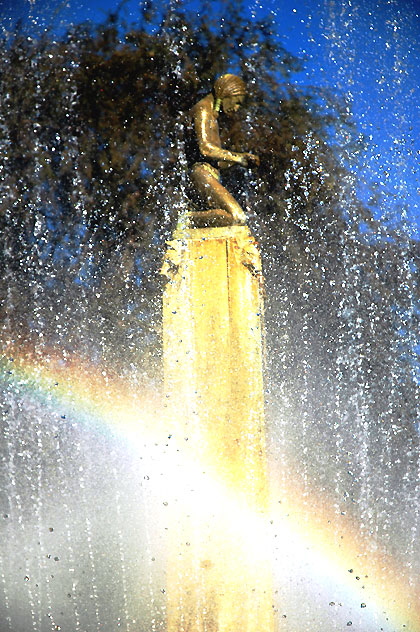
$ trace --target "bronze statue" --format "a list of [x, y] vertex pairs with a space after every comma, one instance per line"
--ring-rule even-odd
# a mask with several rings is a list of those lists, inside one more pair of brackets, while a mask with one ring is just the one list
[[191, 174], [191, 179], [202, 200], [209, 206], [209, 210], [190, 213], [193, 225], [200, 226], [242, 224], [246, 224], [246, 216], [242, 208], [221, 182], [220, 170], [225, 170], [237, 164], [247, 167], [259, 166], [259, 157], [250, 153], [240, 153], [227, 150], [222, 148], [219, 132], [218, 117], [221, 112], [229, 116], [240, 108], [246, 96], [246, 87], [241, 78], [232, 74], [225, 74], [216, 80], [213, 91], [198, 102], [191, 110], [191, 131], [195, 136], [195, 145], [196, 149]]

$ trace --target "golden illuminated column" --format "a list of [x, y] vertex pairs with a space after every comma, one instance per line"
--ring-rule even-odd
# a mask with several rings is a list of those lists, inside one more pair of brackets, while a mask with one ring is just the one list
[[165, 397], [169, 431], [175, 455], [173, 488], [168, 515], [167, 632], [270, 632], [273, 628], [273, 613], [270, 562], [266, 536], [267, 487], [264, 430], [264, 404], [262, 366], [262, 280], [260, 258], [254, 239], [245, 225], [208, 228], [192, 228], [176, 232], [168, 247], [162, 271], [168, 279], [164, 292], [163, 311]]

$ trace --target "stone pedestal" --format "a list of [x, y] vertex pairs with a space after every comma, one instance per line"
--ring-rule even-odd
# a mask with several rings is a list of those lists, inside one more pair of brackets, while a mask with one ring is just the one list
[[207, 227], [177, 231], [169, 243], [162, 271], [167, 279], [163, 302], [164, 360], [165, 398], [169, 433], [176, 446], [176, 467], [184, 471], [179, 490], [174, 485], [168, 519], [167, 632], [267, 632], [273, 630], [273, 616], [270, 562], [265, 540], [267, 493], [264, 429], [263, 362], [262, 354], [263, 332], [262, 277], [260, 259], [255, 242], [246, 226]]

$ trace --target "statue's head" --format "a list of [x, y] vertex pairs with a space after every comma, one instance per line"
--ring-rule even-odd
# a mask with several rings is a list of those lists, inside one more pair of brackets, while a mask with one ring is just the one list
[[238, 110], [245, 98], [246, 94], [246, 86], [243, 80], [239, 77], [233, 74], [224, 74], [215, 81], [214, 88], [215, 99], [214, 108], [218, 112], [222, 106], [224, 112], [228, 114]]

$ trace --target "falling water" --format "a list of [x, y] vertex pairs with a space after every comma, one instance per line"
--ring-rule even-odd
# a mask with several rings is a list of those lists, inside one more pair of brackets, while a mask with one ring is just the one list
[[[372, 156], [368, 154], [364, 167], [366, 178], [352, 165], [343, 186], [341, 203], [350, 220], [344, 257], [346, 262], [344, 277], [337, 281], [345, 288], [354, 288], [351, 293], [343, 292], [339, 307], [341, 323], [338, 339], [341, 351], [337, 358], [336, 380], [334, 384], [320, 380], [316, 370], [302, 375], [298, 391], [302, 403], [286, 389], [285, 398], [278, 399], [276, 395], [285, 389], [283, 371], [289, 369], [290, 353], [300, 353], [296, 343], [287, 338], [283, 341], [288, 352], [280, 351], [277, 372], [283, 384], [275, 387], [275, 434], [276, 456], [289, 454], [305, 489], [308, 481], [329, 495], [337, 523], [336, 536], [344, 539], [341, 546], [345, 546], [344, 525], [352, 522], [359, 539], [359, 574], [355, 568], [347, 569], [355, 585], [369, 582], [368, 575], [361, 575], [362, 561], [387, 550], [390, 557], [383, 564], [382, 587], [386, 584], [386, 567], [396, 562], [399, 576], [412, 586], [417, 584], [419, 557], [413, 548], [418, 528], [418, 488], [419, 438], [399, 423], [399, 408], [396, 398], [384, 398], [387, 391], [397, 394], [400, 385], [397, 366], [389, 359], [397, 357], [402, 339], [383, 358], [389, 365], [389, 374], [383, 384], [383, 399], [389, 403], [381, 412], [375, 410], [375, 394], [371, 392], [370, 374], [375, 368], [362, 341], [367, 328], [372, 338], [379, 335], [384, 324], [374, 296], [366, 303], [363, 251], [351, 226], [351, 197], [354, 191], [366, 197], [366, 188], [373, 179]], [[342, 94], [348, 113], [362, 108], [360, 129], [373, 143], [377, 172], [384, 174], [386, 180], [376, 183], [376, 189], [392, 188], [381, 205], [383, 216], [391, 225], [399, 212], [403, 224], [399, 234], [402, 256], [398, 263], [398, 275], [405, 294], [406, 309], [400, 312], [401, 333], [407, 335], [416, 319], [415, 265], [412, 250], [403, 247], [415, 228], [417, 201], [408, 194], [413, 185], [414, 153], [410, 146], [411, 132], [406, 117], [413, 105], [407, 95], [410, 58], [403, 38], [411, 29], [398, 1], [383, 4], [325, 3], [325, 12], [322, 19], [324, 58], [330, 80]], [[399, 99], [405, 103], [405, 114], [396, 108], [387, 114], [393, 121], [385, 129], [378, 120], [376, 132], [373, 121], [365, 115], [374, 108], [368, 99], [376, 99], [369, 90], [376, 91], [381, 111], [386, 110], [387, 100]], [[278, 326], [290, 331], [290, 321], [296, 320], [295, 306], [279, 287], [280, 298], [275, 301], [276, 310], [272, 317]], [[347, 624], [360, 629], [368, 629], [364, 611], [373, 605], [361, 589], [359, 611], [355, 608]], [[360, 58], [360, 41], [378, 65], [378, 83], [366, 84], [366, 57]], [[316, 310], [309, 308], [303, 319], [302, 329], [313, 329]], [[323, 613], [316, 619], [299, 615], [289, 629], [322, 620]], [[319, 415], [326, 397], [336, 400], [336, 409], [328, 407], [321, 421]], [[336, 606], [339, 600], [332, 598], [330, 619], [324, 621], [327, 629], [332, 629]], [[413, 392], [412, 428], [418, 415], [417, 398]], [[413, 357], [413, 381], [418, 384], [418, 358]], [[409, 601], [408, 594], [401, 593], [394, 600], [399, 606]], [[385, 145], [388, 141], [396, 160], [390, 165]], [[313, 14], [307, 24], [316, 38], [316, 21]], [[309, 364], [303, 354], [298, 361], [303, 373]], [[415, 338], [407, 343], [407, 354], [415, 352]], [[395, 197], [401, 202], [410, 200], [409, 207], [397, 208]], [[374, 256], [379, 267], [381, 262], [380, 242]], [[296, 11], [307, 16], [309, 3]], [[376, 626], [382, 625], [381, 614], [376, 612]], [[298, 335], [299, 345], [305, 345], [305, 335]], [[411, 623], [413, 631], [420, 623], [417, 618]], [[293, 436], [289, 446], [284, 439], [288, 434]], [[340, 143], [346, 145], [344, 126]], [[289, 304], [289, 310], [284, 317], [284, 304]], [[394, 149], [405, 147], [403, 155]], [[344, 158], [351, 165], [352, 155]], [[406, 440], [409, 447], [406, 455], [404, 446]], [[383, 156], [378, 150], [382, 142]], [[394, 57], [389, 67], [389, 55]], [[309, 301], [313, 300], [309, 286]], [[299, 424], [289, 421], [298, 418]], [[302, 262], [301, 273], [306, 273]]]
[[[342, 182], [340, 205], [347, 222], [341, 251], [344, 265], [325, 252], [325, 264], [319, 264], [317, 239], [308, 217], [294, 215], [296, 199], [286, 191], [300, 175], [298, 159], [285, 174], [285, 230], [280, 244], [273, 241], [273, 221], [251, 209], [252, 230], [258, 235], [264, 255], [267, 298], [267, 432], [269, 440], [272, 519], [268, 539], [273, 552], [276, 629], [291, 632], [321, 629], [367, 632], [420, 632], [419, 592], [420, 472], [418, 410], [418, 400], [409, 402], [411, 426], [399, 420], [404, 390], [398, 362], [403, 354], [412, 365], [412, 383], [419, 384], [418, 343], [416, 339], [418, 255], [416, 201], [411, 193], [414, 153], [409, 117], [414, 114], [410, 97], [412, 65], [406, 38], [417, 47], [416, 32], [397, 0], [379, 4], [331, 1], [288, 4], [271, 12], [271, 28], [290, 26], [290, 43], [295, 29], [306, 33], [302, 49], [310, 63], [324, 66], [324, 76], [317, 75], [322, 88], [332, 85], [342, 97], [344, 120], [356, 110], [360, 134], [369, 140], [365, 155], [360, 140], [358, 165], [350, 151], [341, 155], [348, 174]], [[181, 493], [173, 487], [186, 481], [173, 475], [179, 464], [171, 435], [163, 423], [158, 314], [161, 288], [156, 279], [173, 209], [181, 210], [187, 196], [182, 141], [184, 120], [180, 117], [172, 139], [181, 158], [172, 204], [161, 209], [164, 228], [150, 242], [150, 249], [119, 248], [107, 257], [121, 263], [122, 284], [106, 276], [106, 261], [94, 268], [88, 221], [89, 202], [82, 190], [76, 135], [65, 150], [72, 167], [69, 186], [74, 217], [72, 243], [83, 260], [78, 270], [72, 258], [58, 262], [49, 256], [54, 204], [35, 177], [28, 215], [35, 221], [20, 224], [33, 235], [33, 245], [19, 264], [29, 272], [32, 313], [29, 334], [19, 323], [22, 306], [17, 272], [5, 234], [4, 277], [7, 283], [2, 327], [1, 390], [1, 465], [0, 630], [15, 632], [163, 631], [165, 627], [165, 564], [167, 559], [168, 499]], [[382, 243], [399, 235], [399, 259], [393, 263], [402, 304], [395, 304], [399, 334], [379, 358], [370, 358], [366, 338], [381, 339], [383, 313], [374, 291], [366, 288], [365, 269], [369, 264], [352, 212], [355, 195], [367, 202], [381, 193], [382, 199], [373, 210], [379, 225], [370, 239], [379, 246], [372, 253], [379, 270], [383, 261]], [[317, 303], [328, 285], [339, 324], [333, 350], [310, 335], [327, 318], [329, 306]], [[77, 108], [78, 93], [68, 70], [79, 41], [72, 39], [63, 67], [69, 74], [68, 89], [61, 96], [70, 120]], [[358, 58], [360, 44], [370, 53], [363, 58], [378, 69], [373, 90], [363, 92], [364, 70]], [[175, 59], [186, 44], [185, 33], [168, 24], [168, 44]], [[377, 100], [388, 118], [386, 137], [376, 130], [371, 100]], [[8, 200], [4, 226], [16, 232], [14, 191], [1, 191]], [[389, 363], [389, 374], [381, 383], [384, 405], [371, 377], [377, 370], [375, 362]], [[34, 146], [35, 175], [44, 169], [41, 139]], [[155, 287], [154, 302], [133, 298], [147, 283]], [[53, 289], [55, 275], [67, 264], [70, 271], [58, 291]], [[36, 1], [29, 2], [29, 20], [39, 27]], [[345, 123], [333, 141], [346, 147]], [[310, 158], [316, 141], [308, 137], [305, 158]], [[8, 131], [2, 128], [2, 149], [7, 156]], [[259, 3], [249, 2], [250, 16], [258, 16]], [[299, 85], [308, 83], [309, 69], [296, 79]], [[161, 180], [156, 186], [160, 197], [167, 183]], [[251, 55], [246, 70], [258, 69]], [[32, 72], [44, 72], [34, 59]], [[305, 248], [295, 237], [305, 234]], [[37, 133], [37, 111], [33, 113]]]

